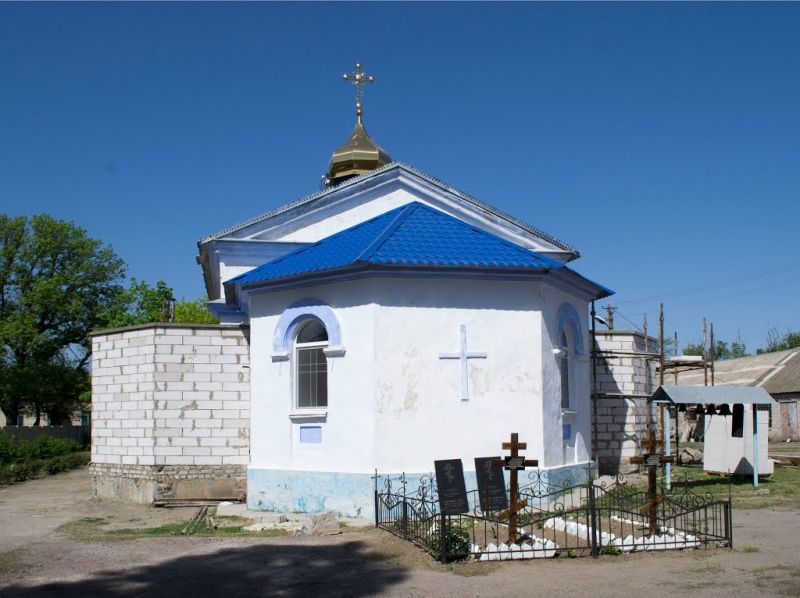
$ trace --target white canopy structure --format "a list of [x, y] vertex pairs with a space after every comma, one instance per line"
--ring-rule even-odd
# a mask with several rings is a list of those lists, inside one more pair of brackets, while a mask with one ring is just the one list
[[[661, 385], [650, 398], [656, 403], [680, 405], [701, 405], [709, 421], [706, 427], [704, 439], [704, 468], [708, 471], [715, 471], [723, 473], [752, 473], [754, 486], [758, 486], [758, 474], [772, 474], [773, 464], [768, 458], [768, 421], [759, 422], [758, 405], [774, 405], [775, 401], [763, 388], [757, 387]], [[665, 436], [669, 436], [669, 431], [665, 429]], [[751, 411], [752, 419], [746, 416]]]

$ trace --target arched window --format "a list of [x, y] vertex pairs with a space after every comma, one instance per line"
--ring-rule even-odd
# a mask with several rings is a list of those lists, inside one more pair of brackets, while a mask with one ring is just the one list
[[560, 359], [561, 396], [561, 405], [562, 409], [569, 409], [570, 405], [570, 375], [569, 370], [570, 354], [567, 330], [562, 328], [560, 342], [560, 348], [563, 352]]
[[323, 350], [328, 346], [328, 332], [320, 320], [312, 318], [298, 327], [294, 350], [295, 357], [296, 405], [299, 409], [327, 407], [327, 358]]

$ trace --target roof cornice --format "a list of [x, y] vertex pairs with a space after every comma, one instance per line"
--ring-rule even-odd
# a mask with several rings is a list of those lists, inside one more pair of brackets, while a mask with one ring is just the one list
[[362, 175], [351, 178], [339, 184], [301, 198], [238, 224], [201, 238], [198, 242], [199, 246], [218, 239], [268, 219], [327, 196], [358, 185], [369, 179], [377, 177], [392, 170], [396, 170], [406, 173], [423, 180], [521, 228], [525, 231], [542, 239], [570, 254], [572, 260], [577, 258], [581, 255], [577, 249], [537, 228], [518, 219], [511, 215], [453, 187], [444, 182], [402, 162], [393, 162], [387, 165]]

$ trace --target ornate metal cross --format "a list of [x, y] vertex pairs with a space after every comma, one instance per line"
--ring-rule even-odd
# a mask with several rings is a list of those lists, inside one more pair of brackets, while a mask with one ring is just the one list
[[502, 449], [510, 451], [510, 455], [494, 463], [502, 465], [510, 472], [509, 479], [510, 506], [506, 511], [501, 512], [499, 516], [501, 520], [509, 519], [508, 543], [516, 542], [517, 536], [517, 514], [527, 506], [527, 499], [519, 500], [519, 494], [518, 471], [523, 470], [528, 466], [538, 466], [538, 460], [532, 459], [527, 459], [518, 452], [527, 449], [527, 443], [518, 441], [518, 433], [511, 433], [510, 442], [502, 442]]
[[657, 452], [657, 444], [655, 432], [652, 428], [648, 431], [648, 437], [646, 442], [642, 443], [642, 448], [647, 451], [642, 456], [635, 456], [630, 459], [631, 463], [642, 465], [648, 469], [648, 502], [640, 513], [649, 515], [649, 534], [652, 536], [658, 532], [658, 523], [657, 519], [658, 505], [664, 498], [658, 494], [657, 477], [657, 469], [666, 463], [671, 463], [673, 460], [671, 456], [666, 456], [661, 453]]
[[357, 118], [360, 122], [363, 111], [362, 103], [363, 91], [363, 85], [366, 83], [374, 83], [376, 77], [362, 73], [362, 66], [360, 63], [356, 63], [355, 68], [355, 72], [351, 74], [344, 74], [342, 78], [346, 81], [351, 81], [356, 87], [356, 110]]
[[483, 359], [487, 358], [486, 352], [467, 352], [466, 324], [460, 324], [460, 353], [443, 353], [439, 355], [439, 359], [456, 359], [460, 360], [460, 401], [469, 401], [468, 390], [468, 359]]

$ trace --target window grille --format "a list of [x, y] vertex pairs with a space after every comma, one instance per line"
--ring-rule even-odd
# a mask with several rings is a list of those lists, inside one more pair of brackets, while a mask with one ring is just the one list
[[327, 358], [324, 352], [328, 342], [327, 332], [323, 324], [317, 320], [311, 320], [299, 330], [296, 342], [296, 362], [295, 366], [296, 374], [296, 399], [298, 408], [314, 408], [327, 407], [328, 402], [327, 391]]

